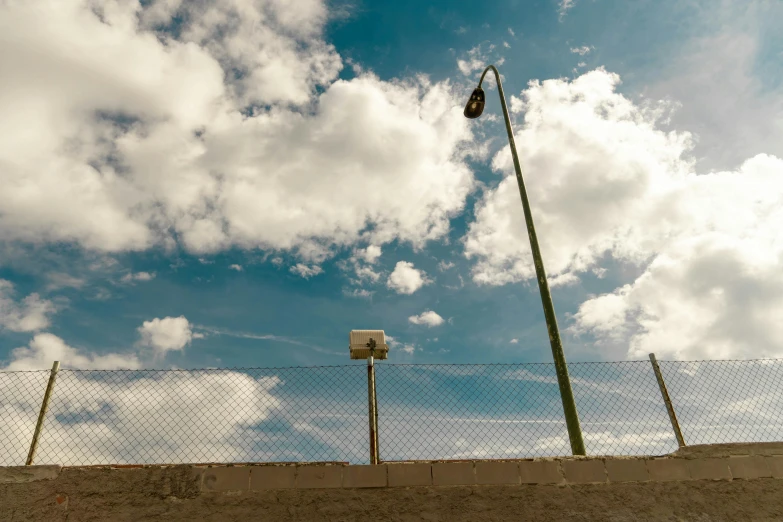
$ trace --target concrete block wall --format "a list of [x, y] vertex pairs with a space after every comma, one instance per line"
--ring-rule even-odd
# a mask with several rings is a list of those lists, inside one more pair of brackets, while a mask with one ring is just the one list
[[783, 479], [783, 455], [777, 456], [739, 456], [689, 459], [675, 458], [575, 458], [510, 461], [473, 461], [386, 463], [378, 465], [355, 466], [343, 464], [303, 464], [194, 467], [193, 472], [198, 475], [202, 492], [212, 492], [248, 490], [354, 488], [547, 484], [601, 484], [639, 482], [661, 482], [703, 480], [743, 480], [767, 478]]
[[[783, 520], [783, 450], [760, 451], [732, 448], [709, 451], [698, 448], [659, 458], [575, 457], [497, 461], [454, 461], [387, 463], [373, 466], [342, 463], [277, 463], [221, 465], [174, 465], [62, 467], [58, 466], [0, 467], [0, 520], [39, 520], [50, 522], [74, 520], [208, 520], [247, 519], [290, 521], [352, 520], [370, 511], [387, 520], [471, 521], [481, 519], [516, 520]], [[573, 509], [576, 492], [590, 493], [579, 497], [579, 511]]]
[[[618, 457], [596, 458], [573, 458], [508, 461], [461, 461], [385, 463], [378, 465], [348, 465], [343, 463], [305, 464], [193, 465], [190, 469], [202, 492], [255, 491], [297, 489], [368, 488], [434, 486], [593, 484], [640, 482], [661, 482], [703, 480], [745, 480], [771, 478], [783, 480], [783, 455], [731, 456], [715, 458], [624, 458]], [[61, 466], [0, 467], [0, 483], [16, 483], [55, 479], [61, 470]]]

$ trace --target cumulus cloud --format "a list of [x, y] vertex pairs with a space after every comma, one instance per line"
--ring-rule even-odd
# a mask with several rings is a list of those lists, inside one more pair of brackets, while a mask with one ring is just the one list
[[379, 259], [382, 254], [382, 250], [380, 246], [374, 245], [370, 245], [363, 249], [357, 249], [353, 252], [356, 259], [359, 259], [371, 264], [375, 263]]
[[429, 327], [433, 327], [438, 326], [444, 323], [444, 319], [440, 315], [433, 311], [429, 310], [418, 315], [410, 316], [408, 320], [414, 324], [421, 325], [425, 325]]
[[36, 293], [32, 293], [20, 301], [15, 300], [14, 284], [9, 281], [0, 279], [0, 327], [17, 332], [28, 332], [42, 330], [50, 325], [50, 317], [57, 309], [53, 302], [42, 298]]
[[315, 265], [309, 266], [299, 263], [289, 269], [291, 272], [298, 275], [304, 279], [308, 279], [319, 274], [323, 273], [323, 269], [319, 266]]
[[0, 87], [0, 182], [5, 189], [0, 193], [0, 241], [68, 242], [103, 251], [141, 250], [156, 246], [172, 248], [175, 240], [192, 253], [205, 254], [233, 247], [289, 251], [307, 262], [321, 262], [337, 249], [363, 240], [377, 246], [397, 239], [417, 247], [448, 232], [449, 219], [460, 212], [474, 184], [462, 144], [472, 137], [461, 111], [462, 92], [455, 94], [448, 82], [433, 83], [423, 77], [387, 83], [367, 73], [348, 81], [336, 80], [341, 58], [321, 37], [327, 17], [325, 3], [318, 0], [195, 2], [163, 1], [120, 4], [109, 0], [90, 2], [63, 0], [38, 4], [19, 2], [2, 5], [0, 67], [15, 71]]
[[54, 361], [60, 361], [61, 367], [88, 370], [138, 369], [141, 363], [135, 354], [123, 354], [111, 353], [103, 355], [96, 354], [69, 346], [61, 338], [49, 333], [41, 333], [35, 335], [28, 346], [16, 348], [11, 353], [11, 362], [2, 370], [11, 371], [48, 370]]
[[244, 269], [241, 265], [235, 264], [231, 264], [229, 267], [229, 269], [239, 272], [243, 271]]
[[[525, 111], [525, 120], [518, 134], [518, 146], [543, 255], [552, 283], [571, 281], [587, 270], [603, 276], [603, 268], [596, 266], [604, 256], [639, 267], [643, 274], [631, 284], [584, 302], [575, 318], [574, 331], [590, 333], [633, 358], [655, 348], [656, 353], [678, 358], [783, 356], [781, 323], [773, 317], [780, 309], [780, 274], [783, 261], [783, 242], [777, 230], [783, 221], [783, 159], [761, 154], [746, 161], [738, 170], [697, 175], [688, 154], [693, 144], [688, 132], [661, 131], [657, 123], [669, 108], [660, 104], [637, 105], [615, 91], [620, 78], [599, 68], [575, 79], [534, 82], [523, 93], [519, 111]], [[473, 270], [474, 281], [486, 284], [503, 284], [535, 277], [525, 225], [508, 149], [495, 156], [492, 167], [510, 175], [496, 188], [486, 191], [465, 239], [466, 255], [477, 260]]]
[[[273, 375], [254, 377], [244, 373], [223, 370], [183, 371], [159, 373], [126, 372], [111, 374], [111, 381], [83, 373], [60, 371], [49, 408], [45, 433], [36, 456], [36, 463], [73, 465], [125, 463], [237, 462], [257, 458], [275, 460], [287, 457], [283, 452], [259, 453], [252, 441], [257, 432], [249, 428], [261, 422], [281, 405], [272, 392], [281, 380]], [[22, 465], [29, 445], [47, 375], [36, 372], [12, 375], [0, 383], [0, 393], [17, 399], [0, 405], [0, 424], [7, 450], [0, 454], [0, 465]], [[25, 395], [18, 395], [19, 387], [36, 391]]]
[[514, 338], [509, 341], [510, 344], [518, 344], [518, 339]]
[[191, 329], [191, 325], [187, 319], [183, 316], [175, 317], [155, 318], [149, 321], [144, 321], [142, 325], [137, 329], [141, 337], [141, 344], [153, 349], [157, 355], [164, 355], [170, 351], [182, 351], [186, 345], [188, 345], [195, 336]]
[[412, 262], [400, 261], [396, 263], [395, 268], [387, 280], [387, 287], [394, 290], [400, 294], [412, 294], [423, 286], [432, 282], [423, 271], [415, 268]]
[[346, 260], [341, 261], [338, 265], [342, 269], [346, 271], [353, 270], [355, 277], [350, 279], [350, 282], [355, 285], [361, 285], [365, 283], [376, 283], [381, 277], [381, 273], [375, 270], [372, 265], [376, 264], [382, 253], [381, 247], [375, 245], [371, 245], [363, 249], [354, 249], [352, 255]]
[[[671, 115], [671, 127], [689, 129], [699, 138], [694, 145], [694, 154], [702, 171], [734, 170], [747, 159], [762, 153], [783, 157], [783, 90], [769, 87], [769, 82], [776, 75], [766, 64], [778, 63], [780, 56], [774, 58], [770, 51], [771, 47], [780, 48], [763, 28], [773, 20], [783, 19], [783, 3], [758, 1], [748, 2], [722, 1], [718, 8], [702, 11], [701, 24], [713, 30], [706, 32], [698, 31], [696, 36], [680, 45], [676, 54], [646, 82], [644, 93], [649, 98], [671, 99], [678, 103], [678, 110]], [[718, 105], [723, 109], [716, 111]]]

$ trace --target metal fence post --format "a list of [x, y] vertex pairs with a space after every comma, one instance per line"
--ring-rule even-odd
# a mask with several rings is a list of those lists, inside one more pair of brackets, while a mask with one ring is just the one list
[[370, 453], [370, 460], [371, 464], [379, 464], [379, 459], [377, 429], [377, 418], [375, 384], [374, 358], [371, 354], [368, 358], [367, 373], [368, 371], [368, 392], [369, 414], [369, 431]]
[[650, 353], [649, 358], [652, 364], [655, 375], [672, 425], [679, 447], [684, 447], [686, 446], [677, 418], [664, 381], [662, 373], [654, 353]]
[[49, 379], [42, 403], [38, 418], [26, 463], [27, 466], [32, 465], [40, 436], [43, 426], [44, 419], [47, 411], [50, 398], [53, 390], [60, 364], [59, 361], [55, 361], [52, 366]]

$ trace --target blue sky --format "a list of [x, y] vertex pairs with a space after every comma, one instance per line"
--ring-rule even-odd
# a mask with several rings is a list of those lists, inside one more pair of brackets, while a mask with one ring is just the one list
[[[4, 3], [0, 9], [0, 355], [2, 409], [1, 462], [23, 460], [48, 372], [17, 373], [13, 370], [45, 370], [57, 359], [68, 369], [132, 371], [104, 373], [61, 371], [41, 448], [41, 460], [64, 463], [367, 459], [364, 362], [348, 360], [348, 331], [382, 328], [391, 339], [390, 360], [377, 369], [383, 459], [550, 455], [569, 452], [552, 365], [478, 366], [402, 366], [451, 363], [550, 363], [551, 356], [514, 174], [493, 80], [486, 80], [487, 107], [481, 119], [467, 121], [461, 111], [485, 63], [499, 65], [568, 361], [626, 361], [619, 365], [571, 364], [570, 369], [588, 452], [664, 453], [675, 445], [646, 356], [655, 351], [662, 365], [688, 441], [774, 440], [780, 400], [770, 390], [781, 364], [762, 361], [697, 365], [682, 360], [783, 358], [783, 38], [775, 23], [783, 18], [781, 3], [753, 0], [402, 2], [271, 0], [36, 0]], [[246, 371], [144, 372], [145, 368], [266, 368]]]
[[[46, 368], [56, 354], [68, 365], [88, 367], [255, 367], [347, 364], [347, 333], [352, 329], [384, 329], [394, 340], [389, 361], [405, 363], [548, 362], [551, 356], [515, 187], [509, 183], [510, 160], [494, 88], [482, 121], [462, 121], [459, 112], [485, 62], [500, 63], [569, 361], [639, 359], [650, 351], [671, 359], [779, 357], [783, 352], [783, 333], [777, 313], [783, 309], [783, 239], [775, 233], [783, 217], [781, 56], [783, 45], [772, 24], [780, 7], [767, 2], [627, 2], [610, 0], [454, 2], [302, 2], [284, 12], [270, 5], [237, 0], [203, 7], [226, 16], [226, 27], [176, 2], [98, 2], [92, 11], [76, 0], [46, 11], [44, 2], [3, 6], [0, 16], [4, 32], [2, 68], [17, 79], [0, 92], [0, 109], [13, 115], [1, 129], [0, 177], [7, 189], [0, 218], [0, 368]], [[61, 28], [46, 34], [22, 29], [35, 20]], [[230, 17], [258, 18], [256, 33]]]

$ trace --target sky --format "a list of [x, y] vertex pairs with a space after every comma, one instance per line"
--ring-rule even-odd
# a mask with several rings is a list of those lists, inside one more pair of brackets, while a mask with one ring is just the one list
[[56, 356], [72, 367], [245, 367], [342, 364], [347, 361], [347, 333], [353, 329], [385, 329], [395, 362], [546, 362], [550, 356], [540, 300], [494, 81], [489, 79], [485, 117], [468, 121], [460, 113], [485, 64], [496, 63], [502, 74], [525, 178], [568, 360], [634, 360], [655, 352], [659, 358], [677, 360], [780, 357], [783, 352], [783, 198], [782, 39], [773, 22], [782, 13], [779, 2], [700, 1], [628, 2], [605, 0], [517, 1], [400, 3], [323, 1], [38, 0], [0, 6], [2, 69], [0, 141], [0, 364], [9, 369], [47, 368]]
[[[0, 5], [0, 370], [45, 370], [56, 360], [71, 369], [257, 368], [364, 364], [348, 358], [348, 333], [353, 329], [384, 329], [390, 346], [389, 364], [551, 363], [550, 347], [495, 82], [486, 79], [487, 106], [481, 119], [467, 121], [461, 112], [485, 65], [494, 63], [501, 72], [522, 167], [568, 361], [640, 361], [653, 351], [661, 361], [780, 358], [783, 354], [783, 39], [774, 22], [783, 18], [783, 3], [759, 0], [591, 0], [390, 2], [301, 0], [5, 0]], [[238, 379], [242, 387], [219, 397], [229, 403], [243, 393], [265, 397], [284, 381], [274, 372], [259, 380], [237, 373], [182, 377], [178, 387], [208, 382], [222, 390]], [[281, 399], [269, 397], [244, 423], [261, 422]], [[114, 405], [130, 400], [135, 389], [125, 381], [123, 397], [111, 395]], [[107, 392], [90, 379], [88, 392]]]

